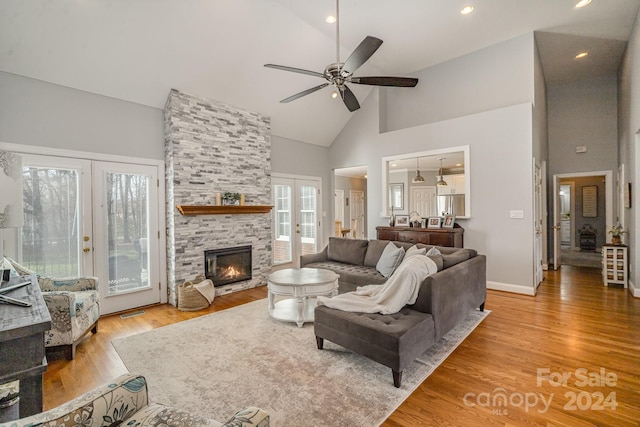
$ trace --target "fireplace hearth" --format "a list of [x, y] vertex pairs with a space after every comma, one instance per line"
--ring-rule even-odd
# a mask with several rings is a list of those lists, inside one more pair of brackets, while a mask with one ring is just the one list
[[205, 275], [207, 279], [211, 279], [216, 287], [232, 283], [248, 280], [252, 279], [252, 245], [218, 249], [205, 251]]

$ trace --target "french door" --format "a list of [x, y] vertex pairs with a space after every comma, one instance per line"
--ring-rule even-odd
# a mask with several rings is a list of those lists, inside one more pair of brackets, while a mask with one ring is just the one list
[[25, 223], [22, 232], [20, 247], [22, 264], [39, 273], [57, 277], [98, 276], [101, 301], [101, 313], [105, 314], [160, 302], [159, 272], [158, 167], [47, 156], [23, 155], [24, 206]]
[[299, 267], [299, 261], [300, 255], [318, 253], [321, 226], [318, 212], [320, 212], [320, 180], [278, 177], [272, 177], [272, 192], [274, 200], [273, 219], [273, 265], [274, 269]]

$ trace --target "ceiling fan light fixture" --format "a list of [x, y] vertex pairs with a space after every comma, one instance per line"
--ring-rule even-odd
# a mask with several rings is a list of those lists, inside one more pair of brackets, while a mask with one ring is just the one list
[[338, 92], [335, 90], [334, 89], [331, 93], [331, 98], [334, 99], [338, 98]]
[[463, 7], [460, 12], [463, 15], [467, 15], [471, 14], [474, 10], [474, 6], [469, 5], [464, 7]]

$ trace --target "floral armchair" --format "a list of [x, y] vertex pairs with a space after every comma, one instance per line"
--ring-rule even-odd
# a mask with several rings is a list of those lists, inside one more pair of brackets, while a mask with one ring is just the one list
[[[38, 282], [44, 299], [52, 319], [52, 328], [45, 333], [45, 347], [53, 349], [63, 349], [67, 360], [74, 360], [76, 346], [89, 331], [96, 334], [100, 314], [99, 305], [98, 282], [97, 278], [93, 277], [65, 278], [54, 278], [42, 276], [38, 276]], [[19, 264], [10, 258], [6, 258], [18, 274], [37, 274]]]
[[121, 376], [111, 383], [104, 385], [54, 409], [25, 418], [3, 424], [0, 427], [31, 427], [35, 426], [50, 427], [101, 427], [105, 426], [166, 427], [197, 427], [201, 426], [220, 427], [269, 427], [269, 414], [259, 408], [248, 407], [238, 412], [227, 421], [222, 423], [193, 415], [187, 412], [148, 401], [147, 383], [144, 377], [130, 373]]

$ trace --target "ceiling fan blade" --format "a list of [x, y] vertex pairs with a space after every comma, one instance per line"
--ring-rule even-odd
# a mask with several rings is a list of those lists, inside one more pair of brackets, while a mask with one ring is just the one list
[[291, 96], [280, 101], [282, 103], [287, 103], [307, 95], [319, 90], [329, 85], [329, 83], [325, 83], [320, 85], [306, 90]]
[[341, 90], [340, 90], [342, 97], [344, 103], [350, 112], [356, 111], [361, 107], [357, 99], [351, 90], [346, 86], [342, 86]]
[[264, 67], [265, 67], [282, 70], [292, 72], [309, 75], [324, 78], [326, 78], [324, 74], [313, 71], [302, 69], [292, 67], [284, 66], [273, 64], [265, 64]]
[[405, 87], [415, 87], [418, 82], [418, 78], [398, 77], [353, 77], [348, 81], [351, 83], [369, 85], [382, 86]]
[[343, 77], [351, 74], [368, 60], [376, 51], [384, 41], [372, 36], [367, 36], [356, 48], [347, 59], [344, 64], [341, 73]]

